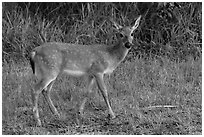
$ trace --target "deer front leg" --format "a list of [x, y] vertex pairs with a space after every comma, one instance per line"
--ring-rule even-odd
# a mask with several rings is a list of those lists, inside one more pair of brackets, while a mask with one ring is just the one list
[[105, 101], [107, 106], [109, 110], [109, 113], [113, 119], [114, 118], [116, 117], [111, 107], [110, 102], [108, 96], [107, 90], [103, 79], [103, 74], [99, 73], [95, 75], [96, 81], [99, 88]]

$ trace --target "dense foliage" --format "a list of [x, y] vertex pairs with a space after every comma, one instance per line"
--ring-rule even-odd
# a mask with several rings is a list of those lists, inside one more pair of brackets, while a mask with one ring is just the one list
[[3, 3], [2, 32], [3, 62], [22, 60], [26, 57], [27, 58], [30, 51], [35, 47], [45, 42], [55, 41], [85, 44], [93, 44], [100, 43], [111, 44], [116, 40], [110, 19], [115, 19], [119, 24], [131, 25], [138, 15], [142, 15], [143, 18], [139, 27], [135, 34], [136, 40], [133, 42], [138, 46], [129, 54], [128, 59], [131, 59], [136, 56], [143, 57], [154, 57], [167, 56], [172, 59], [181, 60], [185, 59], [189, 54], [196, 58], [200, 57], [202, 44], [202, 3], [121, 3], [110, 3], [106, 2], [100, 3], [30, 3], [24, 2], [22, 3]]

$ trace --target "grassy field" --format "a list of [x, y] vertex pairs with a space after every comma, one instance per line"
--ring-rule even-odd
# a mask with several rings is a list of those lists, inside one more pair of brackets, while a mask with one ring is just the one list
[[43, 123], [43, 127], [36, 127], [32, 111], [31, 91], [36, 80], [32, 73], [29, 63], [19, 64], [4, 64], [2, 72], [2, 133], [5, 134], [104, 134], [126, 134], [147, 135], [171, 134], [175, 135], [182, 134], [186, 135], [189, 134], [202, 134], [202, 79], [201, 69], [202, 67], [202, 59], [196, 61], [189, 57], [188, 61], [179, 63], [173, 62], [164, 57], [159, 60], [149, 60], [137, 59], [131, 62], [125, 61], [109, 76], [105, 76], [105, 82], [107, 86], [112, 107], [117, 116], [117, 119], [109, 120], [107, 117], [107, 108], [103, 99], [96, 86], [94, 88], [94, 92], [92, 97], [86, 105], [82, 126], [78, 127], [76, 120], [76, 107], [82, 98], [86, 83], [80, 78], [75, 78], [64, 75], [59, 77], [56, 81], [52, 89], [51, 97], [56, 107], [61, 115], [60, 119], [54, 117], [48, 107], [42, 95], [40, 97], [39, 105], [40, 117]]

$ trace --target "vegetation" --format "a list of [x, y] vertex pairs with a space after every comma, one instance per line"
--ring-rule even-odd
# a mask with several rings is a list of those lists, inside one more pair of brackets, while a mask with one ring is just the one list
[[[3, 3], [2, 24], [2, 115], [2, 133], [5, 134], [202, 134], [202, 76], [201, 72], [202, 68], [202, 28], [202, 3]], [[117, 115], [117, 119], [109, 120], [107, 117], [107, 113], [105, 104], [99, 92], [93, 93], [93, 97], [86, 105], [82, 126], [78, 127], [76, 123], [76, 108], [83, 96], [86, 83], [80, 78], [75, 78], [64, 75], [58, 78], [53, 86], [51, 95], [55, 106], [61, 114], [60, 119], [54, 117], [41, 95], [39, 103], [40, 116], [43, 123], [43, 127], [36, 127], [32, 111], [32, 103], [30, 93], [36, 80], [32, 73], [28, 60], [29, 53], [33, 48], [38, 46], [45, 42], [56, 41], [61, 42], [87, 44], [109, 44], [114, 43], [116, 39], [115, 32], [110, 21], [111, 18], [122, 24], [130, 25], [140, 13], [143, 17], [141, 24], [134, 35], [136, 40], [134, 42], [137, 48], [132, 49], [125, 61], [109, 76], [105, 77], [113, 110]], [[94, 91], [99, 90], [94, 86]]]

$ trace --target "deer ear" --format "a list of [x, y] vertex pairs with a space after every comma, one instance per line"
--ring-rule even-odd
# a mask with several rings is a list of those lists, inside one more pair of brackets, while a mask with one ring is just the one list
[[141, 20], [141, 15], [140, 15], [135, 22], [134, 26], [132, 27], [132, 31], [133, 31], [139, 26], [140, 18]]

